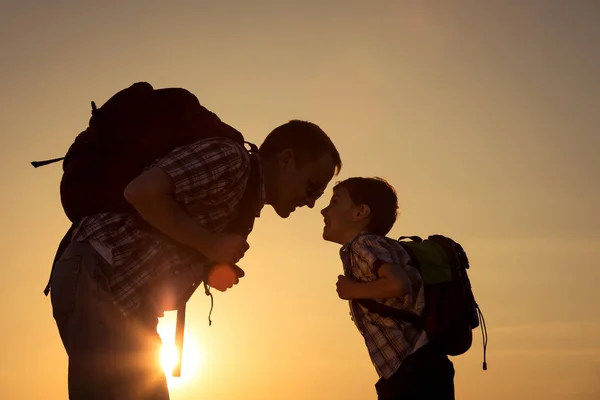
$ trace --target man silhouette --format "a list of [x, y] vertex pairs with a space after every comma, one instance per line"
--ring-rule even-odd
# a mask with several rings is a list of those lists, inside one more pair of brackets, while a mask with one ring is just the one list
[[[85, 217], [75, 228], [67, 248], [56, 264], [51, 277], [53, 314], [64, 346], [69, 357], [68, 382], [70, 399], [169, 399], [166, 380], [159, 363], [160, 339], [156, 329], [159, 315], [185, 303], [203, 279], [213, 288], [223, 291], [239, 282], [236, 274], [217, 274], [226, 266], [234, 266], [250, 247], [242, 235], [223, 232], [224, 227], [233, 219], [248, 182], [252, 156], [259, 166], [260, 206], [269, 203], [280, 217], [286, 218], [298, 207], [307, 206], [312, 208], [342, 164], [339, 153], [326, 133], [312, 122], [293, 120], [276, 128], [266, 137], [257, 154], [249, 154], [242, 144], [226, 138], [207, 138], [176, 149], [158, 159], [128, 185], [123, 194], [138, 214], [103, 213]], [[186, 249], [190, 248], [205, 256], [205, 263], [192, 257]], [[216, 262], [220, 267], [207, 271]]]

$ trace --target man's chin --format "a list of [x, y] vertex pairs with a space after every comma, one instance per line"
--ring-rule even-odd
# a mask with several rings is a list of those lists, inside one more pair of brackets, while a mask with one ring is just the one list
[[293, 210], [288, 209], [290, 208], [276, 207], [274, 206], [273, 208], [278, 216], [284, 219], [288, 218], [290, 214], [291, 214]]

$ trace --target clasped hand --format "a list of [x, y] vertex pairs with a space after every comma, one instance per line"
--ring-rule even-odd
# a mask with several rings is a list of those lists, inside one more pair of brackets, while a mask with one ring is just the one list
[[203, 251], [204, 255], [217, 263], [211, 270], [208, 277], [208, 285], [218, 290], [223, 292], [228, 289], [239, 283], [239, 278], [244, 277], [244, 271], [235, 264], [241, 259], [249, 248], [247, 241], [241, 235], [229, 234], [218, 234], [213, 236], [205, 251]]
[[342, 275], [338, 275], [338, 279], [336, 284], [338, 296], [344, 300], [352, 300], [355, 296], [356, 287], [359, 282], [355, 278]]

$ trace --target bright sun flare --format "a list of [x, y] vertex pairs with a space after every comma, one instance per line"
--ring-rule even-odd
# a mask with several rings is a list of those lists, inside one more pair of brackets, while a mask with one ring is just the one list
[[[187, 336], [184, 342], [184, 348], [182, 358], [181, 377], [182, 379], [192, 377], [198, 374], [202, 361], [201, 355], [194, 341]], [[177, 348], [172, 340], [163, 340], [160, 357], [163, 370], [168, 379], [178, 378], [171, 375], [178, 362], [178, 353]]]
[[[176, 366], [178, 362], [178, 352], [177, 348], [174, 343], [163, 343], [161, 351], [161, 363], [164, 373], [169, 377]], [[185, 347], [185, 345], [183, 350], [187, 350]]]
[[174, 339], [174, 326], [166, 323], [159, 327], [159, 333], [163, 342], [160, 355], [160, 360], [162, 368], [167, 378], [171, 381], [184, 381], [188, 378], [196, 378], [203, 362], [203, 356], [198, 347], [194, 336], [187, 331], [185, 335], [182, 358], [181, 377], [173, 377], [172, 373], [178, 362], [178, 351]]

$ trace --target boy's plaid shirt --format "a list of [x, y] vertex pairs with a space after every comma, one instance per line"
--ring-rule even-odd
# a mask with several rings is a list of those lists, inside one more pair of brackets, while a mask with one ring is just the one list
[[[376, 266], [380, 263], [386, 263], [398, 265], [405, 269], [412, 284], [412, 292], [403, 297], [384, 300], [377, 300], [388, 306], [421, 313], [425, 305], [425, 300], [423, 283], [419, 273], [414, 267], [408, 265], [409, 256], [397, 241], [385, 237], [368, 234], [360, 234], [340, 249], [340, 254], [343, 264], [345, 275], [353, 277], [363, 282], [369, 282], [379, 279]], [[407, 356], [411, 354], [427, 342], [426, 333], [418, 330], [408, 323], [399, 324], [390, 318], [386, 318], [370, 312], [365, 308], [355, 302], [349, 301], [352, 318], [365, 341], [371, 360], [374, 365], [379, 376], [387, 379], [396, 371]]]
[[[73, 241], [89, 241], [107, 261], [106, 272], [114, 302], [125, 315], [135, 313], [146, 300], [152, 302], [159, 314], [166, 310], [175, 309], [182, 297], [191, 296], [204, 273], [204, 268], [212, 262], [204, 258], [193, 257], [168, 240], [140, 226], [140, 219], [124, 214], [105, 213], [84, 218], [73, 234]], [[250, 157], [259, 157], [255, 154], [250, 155], [243, 146], [229, 139], [211, 138], [201, 140], [190, 145], [179, 147], [151, 165], [160, 168], [170, 176], [174, 183], [176, 200], [183, 204], [185, 210], [205, 228], [215, 232], [221, 231], [234, 215], [235, 207], [244, 193], [250, 170]], [[260, 170], [261, 180], [261, 209], [265, 201], [264, 184]]]

